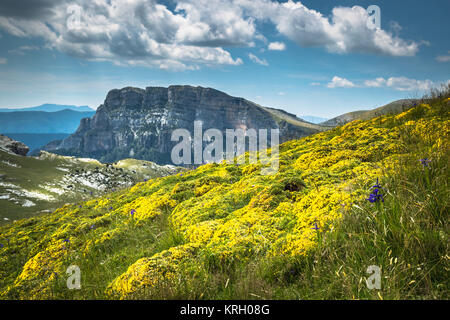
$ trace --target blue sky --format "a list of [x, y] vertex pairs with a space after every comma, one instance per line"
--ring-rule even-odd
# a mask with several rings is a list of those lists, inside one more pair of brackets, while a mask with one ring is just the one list
[[[267, 0], [241, 1], [210, 0], [206, 2], [186, 0], [155, 3], [150, 0], [124, 1], [114, 7], [116, 1], [96, 0], [59, 1], [39, 0], [8, 1], [0, 3], [0, 107], [23, 107], [49, 103], [88, 105], [97, 109], [110, 89], [128, 86], [140, 87], [185, 84], [212, 87], [234, 96], [240, 96], [266, 106], [281, 108], [298, 115], [315, 115], [329, 118], [350, 111], [373, 108], [401, 98], [417, 97], [431, 86], [450, 80], [450, 18], [450, 2], [438, 0], [422, 1], [305, 0], [286, 3]], [[367, 29], [360, 24], [369, 5], [378, 5], [381, 10], [381, 30]], [[68, 19], [79, 13], [81, 24], [69, 25]]]

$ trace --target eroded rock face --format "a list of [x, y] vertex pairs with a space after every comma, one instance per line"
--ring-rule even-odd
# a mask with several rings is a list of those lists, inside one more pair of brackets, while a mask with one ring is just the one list
[[296, 125], [276, 117], [261, 106], [241, 98], [233, 97], [214, 89], [209, 88], [186, 86], [171, 86], [167, 88], [161, 87], [149, 87], [142, 89], [129, 87], [111, 90], [92, 118], [87, 118], [82, 120], [76, 132], [59, 143], [50, 143], [43, 149], [61, 154], [95, 158], [104, 161], [110, 162], [129, 157], [153, 161], [161, 164], [170, 163], [170, 154], [173, 147], [177, 142], [171, 142], [171, 136], [173, 130], [180, 128], [188, 129], [193, 137], [193, 125], [195, 120], [200, 120], [204, 131], [210, 128], [216, 128], [220, 130], [241, 128], [246, 129], [280, 129], [280, 138], [281, 142], [315, 133], [317, 130]]
[[0, 134], [0, 148], [8, 152], [23, 156], [26, 156], [29, 150], [29, 147], [22, 143], [23, 142], [16, 141], [6, 136]]

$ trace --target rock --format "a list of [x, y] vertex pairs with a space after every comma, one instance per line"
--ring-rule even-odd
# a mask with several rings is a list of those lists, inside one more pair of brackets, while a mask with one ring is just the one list
[[6, 136], [0, 134], [0, 149], [2, 149], [5, 151], [19, 155], [24, 156], [28, 153], [29, 149], [30, 148], [21, 142], [17, 141], [16, 141]]
[[180, 128], [188, 129], [193, 137], [193, 124], [195, 120], [200, 120], [204, 131], [210, 128], [216, 128], [224, 132], [228, 129], [276, 129], [280, 129], [280, 142], [286, 141], [315, 133], [320, 130], [310, 124], [302, 126], [301, 119], [280, 110], [263, 107], [245, 99], [230, 96], [223, 92], [210, 88], [186, 86], [171, 86], [167, 88], [161, 87], [148, 87], [144, 89], [129, 87], [111, 90], [108, 94], [103, 104], [99, 106], [94, 116], [82, 120], [76, 132], [63, 140], [49, 143], [43, 149], [60, 154], [94, 158], [104, 162], [111, 162], [130, 157], [131, 151], [135, 159], [149, 160], [161, 164], [171, 164], [170, 154], [173, 147], [177, 142], [171, 142], [171, 136], [173, 130]]

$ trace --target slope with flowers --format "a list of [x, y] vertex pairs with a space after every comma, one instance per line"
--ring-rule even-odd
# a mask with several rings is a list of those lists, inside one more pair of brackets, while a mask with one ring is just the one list
[[[354, 121], [344, 126], [301, 139], [284, 143], [280, 147], [280, 169], [275, 175], [261, 175], [262, 164], [207, 164], [194, 170], [137, 184], [131, 188], [77, 205], [67, 205], [50, 214], [15, 222], [0, 229], [0, 294], [3, 299], [100, 298], [247, 298], [300, 297], [296, 292], [270, 288], [266, 282], [271, 276], [245, 275], [254, 281], [247, 288], [240, 279], [239, 270], [247, 270], [257, 262], [281, 259], [306, 259], [317, 246], [322, 244], [327, 234], [333, 234], [342, 218], [352, 214], [354, 208], [365, 202], [378, 207], [389, 193], [380, 189], [369, 197], [370, 189], [378, 179], [378, 184], [394, 174], [406, 159], [437, 158], [448, 153], [450, 128], [449, 97], [419, 105], [395, 116], [384, 116], [366, 121]], [[69, 265], [78, 265], [81, 271], [81, 290], [67, 290], [65, 271]], [[419, 154], [411, 149], [419, 140], [425, 147]], [[265, 273], [277, 274], [273, 266]], [[250, 293], [259, 284], [258, 295]], [[302, 276], [293, 272], [289, 279]]]

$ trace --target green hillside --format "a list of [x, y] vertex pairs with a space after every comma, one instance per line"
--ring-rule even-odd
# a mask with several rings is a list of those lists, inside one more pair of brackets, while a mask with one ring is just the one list
[[61, 156], [44, 152], [38, 157], [25, 157], [0, 150], [0, 224], [5, 222], [33, 216], [39, 213], [52, 211], [68, 203], [74, 203], [107, 193], [115, 189], [128, 187], [140, 181], [179, 172], [180, 168], [169, 166], [160, 166], [148, 161], [128, 159], [109, 165], [101, 163], [96, 160]]
[[[436, 99], [397, 115], [384, 116], [365, 121], [354, 121], [344, 126], [280, 145], [280, 169], [275, 175], [261, 175], [262, 164], [207, 164], [194, 170], [162, 178], [157, 178], [84, 202], [66, 205], [53, 212], [0, 227], [0, 297], [4, 299], [181, 299], [448, 299], [449, 241], [449, 186], [450, 99]], [[366, 285], [367, 268], [372, 265], [380, 266], [382, 274], [381, 290], [369, 290]], [[68, 290], [66, 269], [71, 265], [78, 265], [81, 271], [81, 290]]]
[[320, 123], [320, 125], [327, 127], [332, 127], [345, 124], [355, 120], [366, 120], [384, 115], [390, 115], [400, 113], [415, 105], [420, 103], [418, 99], [401, 99], [371, 110], [363, 110], [355, 111], [343, 114], [336, 117]]

